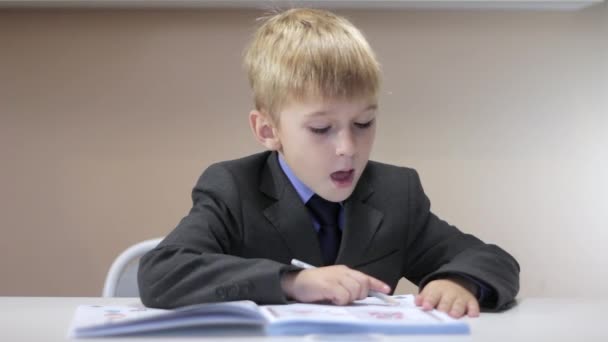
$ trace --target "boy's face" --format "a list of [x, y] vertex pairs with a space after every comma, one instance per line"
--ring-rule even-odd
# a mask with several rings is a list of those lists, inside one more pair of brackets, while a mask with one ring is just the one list
[[275, 134], [279, 141], [279, 151], [297, 177], [317, 194], [330, 201], [339, 202], [348, 198], [353, 191], [368, 161], [375, 135], [376, 103], [374, 99], [357, 100], [292, 101], [280, 111], [279, 125], [275, 129]]

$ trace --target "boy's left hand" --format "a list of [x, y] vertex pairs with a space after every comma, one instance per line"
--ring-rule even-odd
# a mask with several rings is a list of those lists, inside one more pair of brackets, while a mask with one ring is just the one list
[[466, 314], [470, 317], [478, 317], [480, 312], [479, 303], [473, 294], [475, 285], [465, 280], [455, 279], [439, 279], [429, 282], [416, 297], [415, 302], [417, 306], [422, 306], [422, 310], [430, 310], [436, 307], [440, 311], [448, 313], [452, 317], [459, 318]]

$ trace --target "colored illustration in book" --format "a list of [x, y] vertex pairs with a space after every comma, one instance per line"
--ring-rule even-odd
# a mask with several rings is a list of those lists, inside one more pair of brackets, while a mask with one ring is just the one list
[[124, 319], [126, 316], [127, 315], [119, 310], [109, 309], [107, 309], [106, 311], [105, 309], [104, 317], [109, 321], [114, 321]]
[[273, 307], [268, 310], [276, 317], [316, 317], [323, 316], [340, 317], [351, 316], [348, 312], [342, 309], [338, 308], [334, 308], [328, 307], [329, 308], [314, 307], [310, 308], [304, 307], [298, 307], [294, 305], [293, 307], [286, 306], [279, 308]]
[[370, 311], [372, 312], [368, 312], [368, 315], [375, 319], [380, 320], [404, 320], [405, 316], [403, 312], [398, 312], [374, 311]]
[[147, 315], [149, 310], [145, 307], [140, 306], [118, 307], [109, 307], [105, 306], [91, 305], [91, 307], [103, 312], [103, 318], [105, 322], [109, 323], [126, 319], [133, 318], [137, 317], [141, 315]]

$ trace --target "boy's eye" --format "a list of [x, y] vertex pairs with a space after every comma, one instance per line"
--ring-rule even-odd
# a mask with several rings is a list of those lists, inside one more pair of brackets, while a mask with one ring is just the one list
[[309, 127], [309, 129], [312, 133], [317, 134], [323, 134], [328, 132], [330, 128], [330, 126], [326, 126], [328, 127], [319, 128], [313, 127]]
[[371, 127], [375, 120], [376, 119], [373, 119], [369, 121], [364, 123], [355, 123], [354, 125], [358, 128], [363, 129]]

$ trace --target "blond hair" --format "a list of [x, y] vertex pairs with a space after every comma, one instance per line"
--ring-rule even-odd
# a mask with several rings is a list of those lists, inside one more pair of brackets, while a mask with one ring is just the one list
[[270, 114], [277, 121], [277, 113], [287, 101], [315, 98], [329, 99], [338, 98], [351, 99], [357, 97], [368, 97], [376, 100], [380, 82], [380, 67], [370, 46], [360, 31], [346, 19], [327, 11], [315, 9], [290, 9], [266, 18], [255, 34], [245, 56], [244, 63], [253, 93], [256, 109]]

